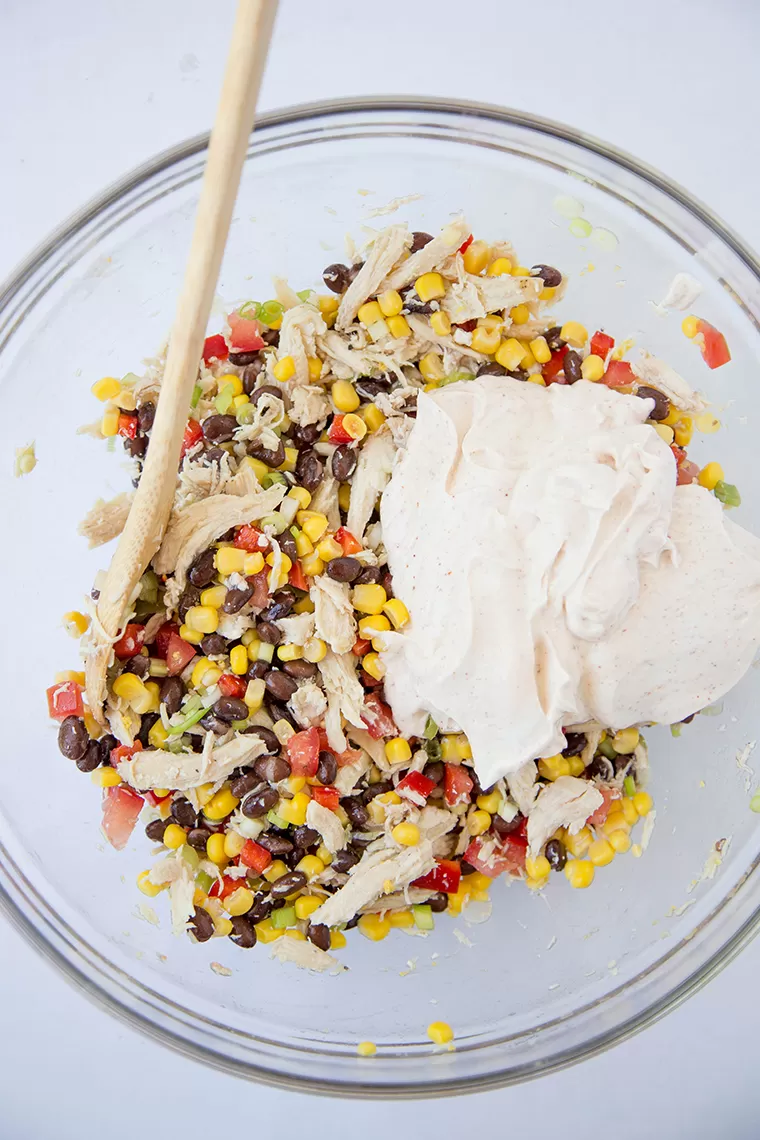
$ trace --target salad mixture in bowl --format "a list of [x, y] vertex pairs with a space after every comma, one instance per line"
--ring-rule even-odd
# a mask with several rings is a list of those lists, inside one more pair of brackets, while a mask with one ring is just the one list
[[[65, 615], [70, 631], [81, 638], [86, 671], [58, 674], [47, 693], [61, 752], [102, 789], [103, 831], [114, 848], [123, 848], [138, 824], [146, 832], [146, 866], [136, 885], [147, 896], [166, 896], [174, 930], [200, 942], [227, 937], [244, 949], [271, 942], [274, 955], [312, 969], [337, 969], [349, 929], [379, 941], [396, 928], [432, 929], [436, 916], [485, 903], [495, 877], [518, 879], [531, 890], [587, 887], [618, 856], [642, 854], [653, 819], [644, 728], [651, 723], [680, 724], [726, 692], [748, 669], [760, 640], [760, 543], [725, 515], [740, 497], [715, 460], [700, 467], [687, 454], [694, 433], [712, 434], [721, 424], [703, 397], [665, 362], [645, 353], [633, 360], [613, 332], [551, 316], [570, 284], [559, 267], [523, 264], [509, 241], [475, 239], [460, 217], [433, 236], [396, 223], [375, 234], [351, 262], [324, 269], [325, 293], [299, 292], [275, 277], [273, 299], [239, 305], [205, 345], [186, 426], [171, 520], [114, 642], [106, 639], [97, 618], [98, 579], [85, 609]], [[142, 376], [104, 377], [92, 389], [106, 407], [92, 434], [122, 440], [139, 480], [161, 386], [160, 358]], [[119, 536], [132, 496], [98, 501], [80, 528], [93, 546]], [[687, 315], [682, 328], [713, 370], [731, 360], [724, 336], [700, 318]], [[685, 275], [665, 303], [678, 308], [693, 295]]]

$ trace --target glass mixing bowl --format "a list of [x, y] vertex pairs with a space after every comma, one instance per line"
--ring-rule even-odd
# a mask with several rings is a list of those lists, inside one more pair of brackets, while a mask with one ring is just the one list
[[[592, 1055], [650, 1023], [702, 985], [755, 933], [760, 913], [760, 832], [747, 800], [752, 779], [735, 758], [759, 733], [754, 670], [710, 717], [701, 716], [675, 740], [666, 726], [648, 733], [657, 821], [644, 857], [620, 856], [582, 893], [556, 875], [542, 896], [503, 881], [494, 885], [492, 918], [479, 924], [442, 915], [424, 940], [396, 931], [379, 945], [353, 934], [341, 956], [349, 970], [338, 977], [312, 975], [270, 960], [267, 946], [244, 952], [225, 939], [199, 946], [171, 936], [163, 897], [152, 901], [161, 926], [144, 919], [134, 877], [151, 862], [141, 827], [124, 853], [112, 851], [100, 836], [99, 792], [58, 753], [43, 694], [56, 669], [77, 667], [76, 646], [61, 629], [61, 613], [77, 606], [109, 554], [88, 551], [76, 525], [94, 500], [129, 486], [121, 455], [75, 430], [99, 415], [89, 387], [99, 376], [136, 370], [162, 344], [173, 318], [205, 160], [206, 137], [195, 139], [136, 171], [62, 228], [22, 266], [1, 294], [2, 488], [8, 543], [2, 567], [6, 741], [0, 766], [0, 899], [11, 918], [89, 996], [148, 1033], [205, 1063], [281, 1085], [353, 1095], [417, 1095], [482, 1089], [531, 1077]], [[406, 99], [294, 108], [262, 117], [251, 145], [218, 290], [226, 302], [270, 295], [269, 273], [286, 274], [297, 288], [319, 284], [323, 265], [343, 258], [343, 234], [387, 223], [369, 214], [395, 197], [421, 194], [393, 216], [433, 232], [463, 208], [477, 236], [512, 239], [525, 263], [553, 263], [571, 275], [571, 289], [557, 312], [645, 345], [691, 379], [721, 410], [722, 432], [694, 440], [696, 459], [718, 458], [746, 498], [735, 518], [760, 533], [754, 434], [760, 305], [757, 261], [736, 236], [683, 190], [614, 149], [555, 124], [496, 108]], [[678, 271], [690, 271], [705, 288], [694, 309], [726, 333], [733, 363], [711, 374], [680, 329], [681, 315], [654, 308]], [[437, 1051], [425, 1037], [428, 1022], [447, 1020], [457, 1033], [455, 1051]], [[34, 438], [39, 465], [24, 479], [11, 477], [12, 453]], [[591, 235], [574, 237], [567, 212], [589, 220]], [[358, 1058], [357, 1041], [376, 1041], [377, 1056]], [[725, 840], [718, 873], [709, 855], [717, 840]], [[224, 308], [220, 300], [209, 330], [217, 331]]]

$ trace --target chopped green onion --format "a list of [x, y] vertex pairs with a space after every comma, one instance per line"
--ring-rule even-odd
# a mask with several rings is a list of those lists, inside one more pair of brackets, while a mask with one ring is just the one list
[[250, 300], [241, 305], [238, 310], [238, 315], [243, 318], [249, 320], [258, 319], [262, 308], [260, 304], [256, 301]]
[[631, 797], [635, 794], [636, 788], [634, 777], [629, 775], [624, 778], [624, 790], [627, 796]]
[[196, 871], [200, 864], [200, 856], [196, 850], [185, 842], [180, 849], [180, 854], [183, 860], [189, 865], [192, 870]]
[[428, 715], [423, 734], [425, 739], [429, 741], [433, 740], [438, 735], [438, 727], [432, 716]]
[[163, 746], [163, 750], [167, 750], [174, 754], [182, 754], [188, 750], [191, 742], [188, 736], [183, 735], [174, 740], [168, 739]]
[[425, 741], [425, 748], [429, 762], [436, 762], [441, 760], [442, 752], [440, 740], [436, 738]]
[[311, 288], [296, 292], [298, 297], [302, 302], [307, 302], [313, 291]]
[[159, 585], [157, 576], [152, 570], [147, 570], [143, 575], [140, 581], [140, 589], [139, 598], [144, 601], [149, 602], [156, 602], [158, 599], [158, 591]]
[[611, 761], [616, 760], [617, 754], [612, 745], [611, 741], [607, 738], [598, 744], [598, 751], [604, 756]]
[[439, 387], [446, 386], [461, 381], [469, 381], [474, 378], [474, 374], [471, 372], [463, 370], [453, 372], [439, 382]]
[[263, 324], [271, 325], [281, 318], [284, 310], [282, 304], [275, 300], [269, 300], [259, 307], [258, 318]]
[[728, 507], [738, 507], [741, 503], [741, 496], [736, 486], [720, 480], [716, 484], [714, 490], [715, 497], [723, 504]]
[[712, 716], [718, 716], [722, 714], [724, 710], [723, 701], [719, 701], [714, 704], [699, 710], [699, 715], [711, 717]]
[[135, 385], [141, 378], [132, 372], [127, 372], [121, 379], [122, 388], [123, 387], [133, 388]]
[[253, 422], [256, 414], [256, 405], [249, 402], [243, 404], [237, 409], [236, 418], [239, 425], [246, 426]]
[[174, 735], [182, 733], [200, 721], [210, 710], [214, 706], [210, 705], [206, 706], [202, 705], [197, 709], [187, 716], [179, 723], [170, 727], [168, 731], [170, 735]]
[[196, 384], [193, 389], [191, 400], [191, 408], [194, 409], [196, 408], [199, 402], [202, 392], [201, 386], [198, 384]]
[[[262, 477], [260, 482], [263, 489], [267, 489], [276, 484], [283, 484], [288, 485], [288, 481], [282, 472], [272, 471]], [[276, 533], [280, 533], [287, 528], [287, 521], [282, 518], [282, 529]]]
[[204, 871], [199, 871], [195, 879], [196, 886], [206, 894], [208, 893], [215, 880], [211, 875]]
[[[288, 524], [279, 512], [272, 512], [261, 517], [260, 522], [261, 528], [269, 527], [273, 529], [276, 534], [280, 534], [287, 529]], [[286, 481], [283, 476], [278, 480], [274, 480], [275, 482]], [[264, 486], [264, 480], [270, 477], [265, 476], [262, 480], [262, 486]], [[275, 475], [281, 473], [271, 473]]]
[[434, 921], [431, 908], [429, 904], [418, 904], [412, 906], [413, 915], [416, 927], [421, 930], [429, 931], [434, 929]]
[[683, 725], [680, 723], [674, 723], [676, 724], [671, 724], [670, 729], [672, 737], [676, 738], [680, 737], [682, 730]]
[[296, 914], [294, 906], [285, 906], [271, 911], [271, 923], [274, 929], [283, 929], [295, 925], [296, 921]]
[[242, 731], [248, 726], [249, 722], [248, 718], [236, 721], [232, 721], [230, 727], [235, 731]]
[[289, 528], [291, 534], [294, 538], [298, 538], [300, 532], [299, 528], [295, 525], [294, 525]]
[[755, 813], [760, 814], [760, 790], [757, 790], [753, 796], [750, 802], [750, 809]]
[[270, 810], [267, 814], [266, 818], [272, 825], [282, 830], [286, 830], [289, 824], [273, 810]]
[[217, 412], [221, 414], [226, 414], [232, 405], [234, 394], [234, 388], [232, 384], [225, 384], [215, 399], [214, 402]]

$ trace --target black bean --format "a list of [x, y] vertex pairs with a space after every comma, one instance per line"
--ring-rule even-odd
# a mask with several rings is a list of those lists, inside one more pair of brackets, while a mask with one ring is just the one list
[[297, 871], [292, 871], [277, 879], [272, 885], [270, 893], [272, 898], [279, 899], [284, 898], [288, 895], [302, 889], [308, 882], [307, 876], [303, 872]]
[[585, 770], [585, 776], [590, 779], [597, 779], [605, 782], [612, 779], [615, 773], [615, 768], [612, 762], [601, 754], [594, 758]]
[[250, 665], [247, 674], [247, 678], [251, 680], [259, 679], [263, 679], [266, 675], [270, 667], [268, 662], [257, 660]]
[[296, 477], [300, 485], [310, 492], [313, 493], [321, 483], [324, 475], [324, 463], [313, 449], [303, 449], [299, 454], [295, 470]]
[[184, 622], [189, 609], [200, 604], [200, 590], [190, 584], [185, 589], [179, 600], [178, 607], [178, 614], [182, 622]]
[[318, 767], [316, 775], [322, 784], [327, 785], [332, 785], [337, 775], [338, 767], [335, 756], [329, 751], [324, 750], [319, 753]]
[[171, 814], [180, 826], [187, 829], [194, 829], [197, 825], [197, 813], [190, 802], [184, 796], [180, 796], [172, 802], [171, 809]]
[[370, 785], [362, 792], [362, 798], [365, 804], [368, 803], [379, 795], [392, 791], [394, 788], [392, 781], [388, 780], [383, 780]]
[[148, 444], [147, 436], [137, 434], [134, 439], [126, 438], [123, 441], [124, 448], [132, 458], [141, 458], [145, 454]]
[[272, 830], [263, 833], [257, 838], [257, 842], [274, 856], [277, 856], [291, 853], [294, 849], [294, 844], [287, 836]]
[[339, 294], [345, 292], [351, 282], [351, 270], [347, 265], [340, 263], [333, 263], [325, 268], [322, 275], [324, 283], [331, 291]]
[[82, 759], [86, 754], [89, 743], [89, 737], [83, 719], [70, 715], [63, 720], [59, 728], [58, 737], [58, 746], [63, 755], [69, 759], [76, 761]]
[[476, 375], [478, 376], [489, 375], [502, 376], [507, 375], [507, 370], [495, 361], [489, 361], [481, 364], [478, 368]]
[[332, 456], [331, 463], [331, 467], [333, 475], [339, 482], [346, 482], [353, 473], [357, 465], [357, 454], [355, 449], [348, 445], [340, 445], [335, 450]]
[[217, 539], [217, 541], [222, 543], [227, 542], [232, 542], [235, 537], [235, 526], [229, 528], [226, 532]]
[[562, 755], [569, 757], [580, 755], [586, 746], [587, 740], [585, 733], [577, 733], [565, 732], [566, 746], [562, 751]]
[[561, 336], [561, 326], [553, 326], [545, 332], [544, 336], [551, 351], [557, 351], [563, 347], [565, 343]]
[[300, 825], [293, 830], [293, 841], [296, 849], [302, 852], [306, 851], [310, 848], [318, 845], [320, 841], [320, 834], [314, 829], [305, 825]]
[[256, 923], [260, 922], [269, 917], [273, 908], [272, 903], [268, 896], [262, 893], [255, 895], [253, 904], [245, 916], [252, 922]]
[[259, 613], [259, 620], [264, 621], [275, 621], [288, 615], [292, 609], [295, 602], [295, 597], [293, 593], [288, 590], [283, 589], [274, 593], [271, 604]]
[[91, 741], [82, 757], [76, 760], [76, 765], [79, 770], [83, 772], [91, 772], [101, 765], [102, 759], [99, 742]]
[[196, 941], [200, 943], [208, 941], [214, 934], [214, 923], [210, 915], [202, 908], [195, 906], [194, 915], [190, 923], [190, 930], [195, 937]]
[[265, 396], [269, 396], [281, 400], [283, 399], [283, 392], [271, 385], [263, 384], [252, 393], [250, 402], [255, 405]]
[[649, 416], [650, 420], [659, 421], [664, 420], [668, 415], [670, 411], [670, 401], [665, 394], [654, 388], [643, 386], [639, 386], [634, 394], [642, 398], [651, 398], [654, 402], [654, 407]]
[[422, 301], [414, 290], [409, 290], [403, 294], [403, 305], [406, 312], [415, 314], [426, 315], [435, 311], [431, 303]]
[[222, 696], [214, 703], [212, 711], [215, 716], [227, 722], [247, 720], [249, 714], [247, 706], [243, 700], [230, 696]]
[[145, 828], [145, 834], [151, 841], [161, 843], [163, 840], [164, 833], [169, 823], [169, 820], [155, 819], [147, 824]]
[[374, 401], [378, 394], [388, 392], [391, 387], [391, 382], [388, 378], [381, 379], [365, 377], [359, 377], [355, 382], [355, 390], [362, 398], [370, 401]]
[[210, 829], [204, 826], [194, 828], [188, 832], [187, 839], [188, 844], [196, 850], [205, 851], [208, 840], [212, 833]]
[[428, 903], [433, 913], [441, 913], [447, 910], [448, 902], [448, 898], [445, 892], [439, 892], [428, 900]]
[[254, 592], [254, 587], [250, 585], [243, 587], [232, 587], [227, 590], [222, 607], [223, 612], [230, 614], [238, 613], [245, 606], [252, 596]]
[[262, 327], [260, 331], [260, 334], [266, 345], [276, 347], [279, 343], [280, 335], [279, 330]]
[[315, 924], [309, 923], [307, 930], [307, 936], [308, 940], [320, 949], [324, 951], [329, 950], [331, 937], [329, 927], [323, 924]]
[[414, 231], [412, 234], [412, 243], [410, 249], [410, 253], [414, 253], [423, 248], [433, 240], [432, 235], [429, 234], [423, 231]]
[[562, 275], [560, 271], [553, 267], [545, 265], [534, 265], [530, 271], [532, 276], [540, 277], [543, 281], [546, 288], [553, 288], [559, 286], [562, 280]]
[[206, 465], [210, 465], [214, 463], [220, 464], [226, 453], [223, 448], [216, 446], [207, 446], [202, 457], [203, 461]]
[[223, 735], [229, 731], [230, 727], [228, 723], [215, 715], [213, 712], [209, 712], [199, 722], [202, 728], [212, 732], [216, 735]]
[[199, 588], [204, 588], [209, 585], [214, 580], [216, 573], [214, 562], [215, 553], [213, 548], [209, 548], [204, 551], [193, 561], [188, 572], [188, 578], [191, 584]]
[[334, 855], [332, 863], [330, 865], [331, 870], [342, 873], [345, 873], [358, 863], [360, 857], [353, 851], [350, 848], [346, 847]]
[[500, 835], [508, 835], [518, 830], [524, 822], [524, 818], [520, 812], [510, 821], [507, 821], [497, 814], [492, 817], [492, 827], [495, 832]]
[[265, 366], [265, 360], [257, 358], [244, 368], [241, 379], [244, 393], [250, 397], [253, 393], [260, 375]]
[[316, 423], [303, 425], [292, 424], [290, 433], [294, 446], [299, 450], [310, 447], [319, 439], [321, 432]]
[[291, 772], [291, 767], [287, 760], [281, 756], [270, 756], [259, 757], [254, 764], [254, 770], [259, 778], [266, 781], [271, 784], [277, 783], [289, 777]]
[[137, 654], [127, 662], [124, 671], [135, 675], [144, 680], [148, 675], [150, 666], [148, 657], [141, 654]]
[[254, 351], [238, 352], [231, 352], [228, 357], [229, 363], [237, 367], [242, 367], [247, 366], [260, 359], [259, 350]]
[[248, 455], [272, 468], [276, 468], [282, 465], [285, 461], [285, 449], [282, 440], [279, 441], [277, 448], [273, 450], [267, 448], [258, 440], [252, 440], [247, 445], [246, 449]]
[[298, 554], [295, 543], [295, 538], [288, 529], [278, 536], [278, 541], [281, 551], [289, 557], [293, 564], [298, 559]]
[[252, 790], [261, 788], [261, 781], [253, 771], [247, 771], [236, 774], [234, 772], [230, 778], [230, 791], [237, 799], [242, 801]]
[[151, 430], [154, 422], [156, 408], [153, 402], [148, 401], [140, 406], [137, 410], [138, 427], [141, 432], [146, 433]]
[[440, 761], [431, 761], [426, 764], [423, 770], [423, 775], [430, 779], [435, 781], [436, 784], [440, 784], [444, 778], [445, 774], [445, 769], [444, 764]]
[[517, 368], [508, 372], [509, 376], [522, 382], [526, 381], [528, 378], [528, 372], [525, 370]]
[[305, 660], [299, 659], [293, 661], [284, 663], [282, 667], [287, 674], [297, 680], [311, 680], [317, 673], [317, 666], [314, 664]]
[[553, 870], [560, 871], [564, 868], [567, 860], [567, 855], [565, 847], [560, 840], [552, 839], [547, 842], [545, 849], [545, 855]]
[[362, 571], [362, 565], [355, 557], [348, 556], [334, 558], [330, 560], [327, 565], [327, 573], [329, 577], [338, 582], [350, 583], [358, 579]]
[[235, 432], [239, 426], [235, 416], [227, 414], [218, 414], [206, 417], [201, 426], [205, 439], [215, 444], [231, 441]]
[[[241, 811], [248, 818], [259, 818], [275, 807], [279, 799], [279, 793], [271, 786], [261, 791], [249, 794], [243, 798], [241, 805]], [[258, 783], [258, 774], [256, 778]]]
[[342, 798], [341, 803], [353, 827], [360, 830], [365, 826], [369, 818], [369, 816], [360, 796], [351, 796]]
[[118, 743], [114, 735], [109, 733], [100, 738], [97, 744], [101, 765], [105, 766], [110, 764], [110, 756], [112, 751], [117, 747]]
[[185, 692], [185, 686], [178, 676], [163, 678], [160, 684], [160, 702], [165, 706], [167, 714], [170, 717], [179, 711]]
[[629, 767], [635, 761], [635, 757], [631, 754], [618, 754], [613, 761], [615, 774], [618, 775]]
[[296, 691], [298, 686], [294, 679], [290, 677], [281, 670], [273, 667], [267, 674], [265, 678], [265, 684], [268, 692], [279, 702], [286, 702]]
[[382, 572], [379, 567], [373, 566], [366, 566], [354, 581], [354, 585], [373, 584], [379, 584], [382, 577]]
[[570, 385], [576, 382], [581, 378], [581, 359], [578, 353], [572, 350], [568, 350], [563, 357], [563, 370], [565, 378]]
[[386, 569], [382, 576], [382, 580], [381, 583], [386, 592], [386, 594], [389, 599], [394, 596], [393, 587], [393, 579], [390, 570]]
[[265, 705], [274, 724], [281, 720], [287, 721], [295, 731], [299, 731], [300, 727], [297, 722], [294, 715], [287, 705], [278, 702], [271, 698], [269, 694], [265, 692]]
[[215, 633], [205, 635], [201, 643], [201, 649], [206, 657], [214, 656], [221, 656], [227, 653], [227, 643], [224, 637]]
[[145, 748], [149, 747], [149, 735], [150, 731], [154, 725], [160, 719], [157, 713], [149, 713], [142, 716], [139, 730], [136, 737]]
[[476, 868], [467, 862], [463, 858], [460, 861], [460, 869], [462, 876], [466, 876], [475, 873]]
[[256, 946], [257, 936], [253, 922], [245, 915], [240, 915], [231, 917], [232, 930], [228, 936], [229, 940], [241, 948], [248, 949]]

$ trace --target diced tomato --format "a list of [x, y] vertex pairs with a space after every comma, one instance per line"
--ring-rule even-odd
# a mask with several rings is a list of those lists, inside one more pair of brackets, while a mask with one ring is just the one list
[[357, 553], [363, 550], [362, 545], [347, 528], [341, 526], [335, 533], [335, 537], [337, 541], [342, 547], [344, 555], [349, 556]]
[[390, 707], [381, 700], [377, 694], [372, 693], [365, 695], [364, 707], [360, 717], [365, 724], [370, 735], [374, 739], [380, 739], [384, 737], [393, 737], [398, 735], [398, 729], [394, 721]]
[[695, 482], [698, 478], [700, 470], [698, 465], [687, 459], [677, 466], [677, 485], [687, 485]]
[[700, 319], [697, 323], [698, 332], [702, 338], [698, 341], [702, 355], [709, 368], [715, 369], [731, 361], [731, 355], [724, 335], [706, 321]]
[[75, 682], [70, 681], [54, 685], [46, 690], [50, 718], [62, 720], [71, 715], [82, 717], [84, 712], [81, 687]]
[[343, 427], [344, 414], [339, 413], [335, 415], [331, 424], [328, 430], [328, 441], [339, 445], [353, 443], [353, 438]]
[[195, 419], [189, 419], [184, 432], [181, 450], [181, 458], [184, 458], [187, 452], [201, 440], [203, 433], [200, 425]]
[[371, 641], [367, 639], [358, 638], [355, 642], [352, 648], [352, 653], [358, 657], [362, 657], [370, 651], [371, 647]]
[[331, 811], [336, 811], [339, 805], [340, 794], [337, 788], [330, 786], [313, 786], [311, 789], [311, 796], [317, 803]]
[[309, 583], [303, 571], [300, 561], [297, 560], [292, 566], [288, 574], [288, 583], [298, 589], [308, 592], [309, 588]]
[[587, 818], [586, 823], [590, 826], [596, 828], [601, 826], [605, 821], [609, 813], [612, 802], [620, 797], [620, 792], [616, 789], [597, 786], [597, 790], [603, 795], [603, 803]]
[[270, 550], [270, 544], [268, 538], [258, 529], [251, 525], [245, 524], [238, 529], [233, 542], [234, 546], [245, 550], [250, 553], [255, 553], [260, 552], [265, 553]]
[[330, 746], [326, 730], [322, 727], [318, 727], [319, 744], [320, 750], [333, 751]]
[[413, 771], [401, 780], [396, 788], [397, 793], [402, 796], [406, 793], [411, 793], [411, 798], [420, 797], [427, 799], [436, 786], [435, 781], [423, 775], [421, 772]]
[[459, 248], [458, 252], [464, 255], [464, 253], [473, 241], [473, 235], [471, 232]]
[[686, 451], [675, 443], [671, 443], [670, 447], [675, 459], [677, 466], [679, 466], [686, 460]]
[[132, 440], [136, 438], [138, 427], [138, 420], [136, 415], [121, 413], [118, 419], [118, 434], [123, 437]]
[[165, 657], [169, 676], [175, 676], [182, 672], [196, 654], [196, 648], [175, 634], [171, 632], [168, 642]]
[[542, 366], [542, 374], [547, 384], [557, 380], [558, 375], [562, 372], [564, 364], [564, 357], [569, 347], [565, 345], [560, 349], [552, 353], [551, 359]]
[[247, 578], [249, 585], [253, 586], [254, 591], [250, 599], [250, 604], [258, 609], [262, 609], [267, 606], [269, 599], [269, 566], [258, 573]]
[[257, 351], [265, 347], [265, 342], [260, 334], [260, 326], [258, 321], [240, 316], [239, 312], [232, 312], [228, 317], [232, 347], [237, 351], [252, 352]]
[[357, 749], [350, 746], [342, 752], [333, 752], [339, 768], [345, 767], [359, 760], [363, 754], [361, 749]]
[[480, 856], [485, 841], [491, 849], [492, 837], [479, 836], [473, 839], [464, 854], [464, 860], [480, 872], [493, 879], [503, 873], [517, 875], [524, 871], [527, 851], [527, 839], [516, 832], [498, 840], [485, 858]]
[[446, 803], [449, 807], [468, 802], [474, 783], [466, 769], [461, 765], [446, 763], [445, 768], [445, 775], [444, 796]]
[[166, 795], [161, 797], [157, 796], [153, 791], [149, 790], [141, 793], [146, 802], [155, 807], [166, 801], [170, 800], [173, 793], [169, 790]]
[[222, 361], [228, 358], [229, 350], [225, 338], [220, 333], [206, 338], [204, 342], [203, 353], [203, 360], [208, 368], [213, 358]]
[[145, 628], [143, 625], [135, 623], [127, 623], [121, 637], [113, 645], [115, 655], [121, 660], [125, 660], [136, 656], [140, 651], [143, 645]]
[[143, 746], [140, 740], [135, 740], [134, 745], [117, 745], [110, 753], [110, 763], [115, 768], [122, 762], [131, 759], [135, 752], [143, 751]]
[[610, 360], [604, 375], [600, 381], [611, 389], [631, 386], [635, 382], [636, 378], [629, 363], [626, 361]]
[[294, 734], [287, 742], [288, 757], [293, 775], [311, 777], [316, 775], [319, 760], [320, 742], [318, 730], [313, 727]]
[[246, 842], [240, 854], [240, 862], [260, 874], [272, 863], [272, 856], [270, 852], [253, 840], [248, 839]]
[[461, 868], [459, 862], [455, 860], [439, 859], [436, 863], [436, 867], [425, 875], [413, 881], [412, 885], [425, 889], [448, 893], [454, 893], [458, 890], [461, 879]]
[[132, 833], [144, 803], [143, 797], [124, 785], [104, 789], [103, 802], [102, 828], [111, 846], [121, 851], [126, 845]]
[[597, 331], [591, 338], [590, 347], [590, 353], [600, 357], [605, 361], [609, 352], [614, 348], [615, 342], [614, 338], [601, 331]]
[[247, 680], [243, 677], [238, 676], [230, 673], [224, 673], [219, 679], [217, 683], [221, 691], [224, 696], [232, 697], [242, 699], [247, 689]]
[[155, 636], [155, 655], [165, 660], [165, 658], [170, 638], [172, 634], [178, 634], [179, 628], [175, 623], [169, 622], [165, 622], [158, 630]]

